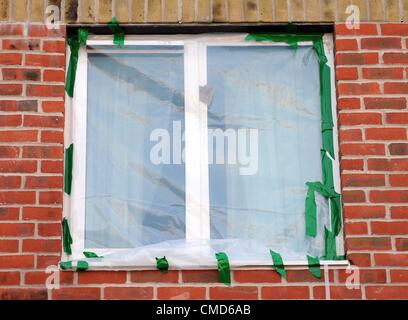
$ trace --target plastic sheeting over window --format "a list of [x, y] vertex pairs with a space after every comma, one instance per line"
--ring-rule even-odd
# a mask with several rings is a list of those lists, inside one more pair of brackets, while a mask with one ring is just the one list
[[[72, 202], [83, 201], [83, 209], [69, 214], [82, 216], [74, 220], [74, 259], [82, 258], [82, 251], [93, 251], [104, 258], [89, 259], [91, 267], [147, 267], [156, 265], [156, 258], [165, 256], [171, 268], [213, 267], [217, 265], [216, 252], [226, 252], [231, 266], [272, 265], [270, 250], [280, 253], [284, 261], [305, 261], [307, 256], [323, 257], [325, 253], [325, 226], [330, 227], [329, 201], [316, 192], [317, 218], [317, 237], [306, 237], [305, 202], [307, 191], [306, 181], [322, 181], [321, 147], [322, 149], [319, 61], [310, 42], [295, 50], [286, 45], [244, 42], [242, 35], [227, 36], [180, 36], [173, 41], [138, 40], [125, 42], [124, 49], [95, 40], [80, 51], [80, 68], [85, 66], [86, 73], [78, 71], [78, 76], [87, 74], [86, 110], [74, 110], [86, 125], [86, 145], [75, 149], [86, 168], [85, 179], [76, 179], [74, 173]], [[80, 245], [75, 246], [75, 237], [81, 237]], [[71, 130], [77, 130], [74, 122]]]

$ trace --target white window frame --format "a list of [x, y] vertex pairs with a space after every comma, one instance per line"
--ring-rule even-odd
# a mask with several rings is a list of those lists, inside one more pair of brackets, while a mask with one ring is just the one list
[[[224, 34], [181, 35], [134, 35], [126, 36], [125, 45], [150, 45], [173, 46], [180, 45], [184, 46], [185, 112], [185, 177], [186, 239], [210, 239], [209, 185], [207, 115], [207, 107], [199, 98], [199, 87], [207, 84], [206, 48], [212, 46], [289, 46], [285, 43], [245, 41], [246, 34], [230, 33]], [[69, 218], [71, 232], [73, 239], [71, 259], [83, 259], [85, 229], [86, 154], [87, 98], [87, 49], [83, 45], [79, 51], [79, 56], [75, 86], [75, 94], [72, 99], [66, 96], [66, 122], [65, 145], [74, 144], [72, 189], [70, 196], [64, 194], [64, 204], [63, 215]], [[334, 150], [336, 158], [333, 164], [333, 172], [335, 191], [341, 193], [339, 172], [337, 116], [333, 45], [333, 39], [332, 34], [325, 34], [323, 39], [324, 47], [331, 70], [331, 90], [332, 108], [334, 127], [333, 132]], [[87, 42], [87, 46], [113, 46], [112, 36], [90, 36]], [[125, 249], [113, 249], [87, 248], [86, 251], [91, 251], [103, 256], [108, 252], [120, 251]], [[341, 232], [337, 238], [337, 251], [339, 255], [344, 255], [344, 240]], [[321, 261], [322, 265], [347, 265], [348, 261]], [[307, 265], [307, 260], [284, 262], [288, 265], [299, 266]], [[311, 46], [312, 42], [300, 42], [299, 46]], [[258, 267], [263, 265], [254, 261], [253, 265]], [[70, 53], [68, 47], [67, 58], [67, 65]], [[197, 73], [201, 76], [198, 80]]]

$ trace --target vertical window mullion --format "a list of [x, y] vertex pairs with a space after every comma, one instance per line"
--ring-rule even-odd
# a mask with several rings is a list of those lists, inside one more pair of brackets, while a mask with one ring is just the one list
[[210, 234], [209, 217], [209, 212], [208, 171], [208, 149], [207, 126], [207, 106], [200, 102], [199, 96], [200, 92], [200, 85], [205, 85], [206, 79], [205, 46], [199, 45], [197, 41], [189, 41], [185, 43], [184, 57], [185, 67], [185, 154], [186, 186], [186, 240], [209, 239]]

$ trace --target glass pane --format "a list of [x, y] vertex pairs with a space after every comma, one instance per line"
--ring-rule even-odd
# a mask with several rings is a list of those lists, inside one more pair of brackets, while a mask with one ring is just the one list
[[170, 144], [163, 143], [161, 153], [157, 151], [159, 142], [172, 142], [172, 137], [178, 137], [184, 130], [184, 72], [182, 47], [169, 46], [129, 47], [118, 50], [112, 47], [99, 48], [95, 47], [89, 50], [88, 71], [87, 149], [86, 160], [86, 215], [85, 248], [131, 248], [165, 241], [185, 238], [185, 180], [184, 165], [179, 161], [180, 155], [174, 153], [170, 159], [154, 157], [170, 154]]
[[[304, 253], [322, 255], [324, 246], [323, 233], [324, 223], [328, 223], [328, 203], [317, 194], [319, 227], [319, 235], [315, 240], [305, 236], [305, 206], [306, 188], [305, 183], [309, 181], [321, 181], [321, 170], [320, 149], [322, 144], [321, 133], [319, 66], [317, 59], [311, 47], [301, 47], [295, 50], [285, 46], [230, 46], [228, 47], [208, 47], [207, 67], [208, 75], [208, 86], [213, 89], [214, 95], [211, 103], [208, 107], [209, 144], [210, 172], [209, 170], [211, 234], [211, 239], [233, 239], [252, 240], [262, 245], [281, 252], [284, 256], [305, 259]], [[219, 145], [221, 130], [225, 134], [224, 145]], [[225, 154], [224, 161], [220, 155], [217, 151]]]

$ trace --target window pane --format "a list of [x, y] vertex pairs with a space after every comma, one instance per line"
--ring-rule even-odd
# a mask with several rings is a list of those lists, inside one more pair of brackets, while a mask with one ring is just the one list
[[185, 238], [185, 182], [184, 165], [171, 159], [174, 165], [166, 162], [157, 164], [157, 160], [152, 160], [150, 154], [158, 142], [154, 140], [152, 134], [163, 134], [170, 139], [174, 127], [179, 132], [184, 130], [184, 72], [182, 47], [169, 46], [129, 47], [118, 50], [114, 48], [93, 48], [89, 49], [88, 73], [87, 147], [86, 162], [86, 213], [85, 248], [131, 248], [165, 241]]
[[[209, 140], [214, 142], [209, 144], [210, 159], [213, 163], [209, 170], [211, 235], [211, 239], [230, 239], [253, 240], [261, 245], [277, 250], [287, 257], [305, 259], [305, 253], [322, 256], [324, 246], [322, 233], [325, 223], [328, 224], [328, 203], [317, 194], [319, 235], [314, 239], [305, 236], [305, 215], [306, 181], [321, 181], [321, 167], [320, 150], [322, 145], [321, 132], [319, 64], [311, 47], [301, 47], [295, 50], [285, 46], [257, 46], [231, 47], [209, 47], [207, 60], [208, 86], [214, 90], [213, 101], [208, 107]], [[226, 134], [225, 145], [221, 148], [227, 156], [229, 149], [236, 158], [236, 164], [226, 156], [225, 163], [216, 164], [217, 149], [218, 143], [210, 129], [222, 129]]]

